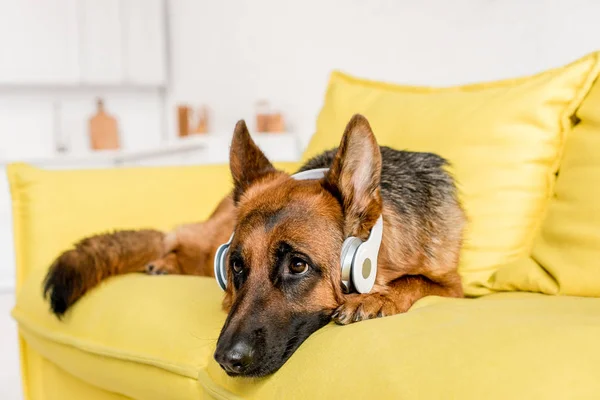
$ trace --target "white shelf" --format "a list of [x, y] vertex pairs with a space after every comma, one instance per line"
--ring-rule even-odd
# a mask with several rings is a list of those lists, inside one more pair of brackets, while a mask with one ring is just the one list
[[136, 150], [106, 150], [91, 152], [88, 154], [59, 154], [48, 157], [19, 159], [17, 160], [0, 160], [0, 165], [16, 162], [23, 162], [35, 165], [43, 164], [44, 165], [87, 164], [107, 163], [122, 164], [130, 161], [134, 161], [151, 158], [164, 155], [174, 154], [202, 149], [206, 147], [206, 138], [194, 138], [194, 140], [183, 140], [166, 144], [159, 148]]
[[[187, 158], [187, 163], [201, 164], [207, 162], [226, 162], [232, 133], [211, 133], [191, 135], [183, 138], [173, 139], [160, 147], [136, 150], [108, 150], [98, 151], [81, 154], [58, 154], [47, 157], [38, 157], [19, 159], [0, 159], [0, 166], [16, 162], [22, 162], [43, 167], [78, 167], [101, 166], [147, 165], [165, 158], [174, 157]], [[259, 133], [251, 135], [259, 147], [274, 161], [293, 161], [299, 158], [298, 141], [296, 135], [289, 133]], [[196, 158], [189, 159], [190, 154]], [[202, 158], [203, 153], [207, 156]]]

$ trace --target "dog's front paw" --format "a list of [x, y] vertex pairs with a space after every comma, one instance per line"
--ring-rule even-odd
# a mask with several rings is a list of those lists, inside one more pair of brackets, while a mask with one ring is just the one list
[[178, 272], [177, 256], [173, 253], [169, 253], [168, 255], [162, 258], [153, 261], [149, 263], [145, 266], [145, 272], [150, 275], [156, 275], [177, 274]]
[[146, 265], [145, 268], [145, 273], [149, 275], [164, 275], [168, 274], [168, 271], [160, 264], [160, 260], [157, 260]]
[[367, 294], [352, 294], [347, 296], [345, 302], [337, 308], [332, 317], [335, 323], [340, 325], [344, 325], [364, 320], [397, 314], [399, 309], [393, 300], [387, 294], [373, 293]]

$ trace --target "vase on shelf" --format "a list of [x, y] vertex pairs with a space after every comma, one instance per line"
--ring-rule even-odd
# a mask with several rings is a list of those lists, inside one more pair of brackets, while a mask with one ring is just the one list
[[185, 137], [194, 134], [204, 134], [208, 133], [209, 121], [209, 114], [207, 106], [202, 106], [197, 109], [194, 109], [187, 105], [179, 105], [177, 108], [178, 130], [178, 137]]
[[261, 133], [280, 133], [285, 131], [284, 119], [281, 113], [272, 109], [269, 102], [265, 100], [261, 100], [256, 103], [255, 107], [256, 119], [256, 132]]

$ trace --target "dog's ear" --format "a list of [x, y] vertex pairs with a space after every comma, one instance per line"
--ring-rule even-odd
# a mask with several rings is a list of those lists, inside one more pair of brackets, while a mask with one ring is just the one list
[[339, 147], [329, 171], [324, 179], [324, 187], [336, 196], [341, 203], [344, 213], [344, 232], [346, 236], [352, 235], [362, 237], [368, 236], [368, 233], [381, 213], [382, 207], [380, 192], [381, 168], [381, 156], [379, 147], [367, 119], [358, 114], [353, 116], [347, 125]]
[[233, 194], [234, 202], [238, 202], [243, 193], [255, 180], [264, 175], [276, 170], [252, 139], [246, 125], [244, 120], [241, 120], [236, 124], [230, 149], [230, 168], [234, 185], [234, 190]]

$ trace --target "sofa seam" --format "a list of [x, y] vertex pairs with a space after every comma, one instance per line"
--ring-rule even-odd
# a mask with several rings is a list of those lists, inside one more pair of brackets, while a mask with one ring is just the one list
[[200, 371], [197, 377], [197, 380], [202, 387], [212, 395], [216, 397], [221, 400], [234, 400], [241, 399], [241, 397], [231, 392], [219, 385], [214, 382], [208, 375], [207, 371]]
[[54, 333], [50, 335], [43, 332], [43, 328], [39, 328], [29, 321], [28, 318], [15, 308], [11, 313], [13, 317], [19, 324], [19, 329], [24, 329], [30, 333], [47, 340], [71, 347], [80, 351], [99, 356], [109, 357], [115, 359], [149, 365], [166, 370], [173, 373], [193, 379], [197, 379], [198, 373], [202, 368], [177, 364], [157, 359], [143, 357], [125, 352], [107, 347], [82, 343], [72, 336], [58, 333]]

